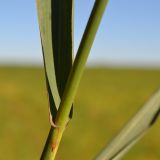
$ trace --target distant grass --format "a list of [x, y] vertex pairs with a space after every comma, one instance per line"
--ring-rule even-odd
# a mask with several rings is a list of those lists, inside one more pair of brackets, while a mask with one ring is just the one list
[[[129, 118], [149, 97], [156, 89], [160, 87], [160, 70], [118, 69], [108, 69], [96, 68], [94, 69], [87, 69], [84, 74], [76, 98], [73, 119], [66, 130], [58, 154], [57, 159], [62, 160], [71, 160], [76, 156], [78, 160], [87, 160], [92, 159], [95, 155], [113, 137]], [[38, 160], [44, 145], [49, 129], [47, 92], [45, 86], [44, 73], [41, 68], [32, 68], [2, 67], [0, 69], [0, 148], [0, 159], [9, 160], [11, 159], [16, 160]], [[160, 155], [159, 149], [160, 147], [160, 141], [159, 137], [160, 133], [160, 125], [158, 122], [150, 131], [127, 155], [124, 159], [131, 160], [160, 160]]]

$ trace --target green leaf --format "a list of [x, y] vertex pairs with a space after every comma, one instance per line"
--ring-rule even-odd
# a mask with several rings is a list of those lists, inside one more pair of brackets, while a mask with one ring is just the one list
[[[41, 0], [37, 0], [37, 4], [39, 23], [41, 39], [44, 61], [46, 80], [47, 86], [50, 105], [50, 110], [52, 118], [53, 122], [54, 121], [60, 102], [60, 100], [62, 96], [70, 70], [72, 66], [72, 62], [73, 48], [72, 44], [73, 38], [72, 27], [73, 29], [72, 22], [73, 17], [72, 14], [72, 0], [68, 1], [64, 0], [46, 0], [48, 1]], [[70, 115], [71, 118], [72, 113], [72, 109]]]
[[101, 153], [97, 156], [96, 160], [118, 160], [143, 136], [150, 127], [155, 123], [158, 118], [160, 114], [160, 90], [158, 90], [151, 98], [137, 113], [127, 124], [121, 131], [113, 140], [110, 144], [103, 149]]

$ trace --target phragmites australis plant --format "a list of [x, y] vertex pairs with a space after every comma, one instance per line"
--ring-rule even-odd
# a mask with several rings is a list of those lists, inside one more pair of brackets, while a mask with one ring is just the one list
[[[49, 116], [51, 127], [44, 149], [41, 156], [41, 160], [54, 160], [64, 131], [72, 116], [74, 108], [74, 104], [73, 104], [77, 89], [84, 69], [89, 53], [97, 32], [102, 17], [108, 3], [108, 0], [95, 0], [94, 6], [91, 13], [78, 50], [75, 58], [73, 61], [73, 27], [73, 20], [74, 4], [73, 0], [37, 0], [37, 5], [39, 24], [41, 41], [43, 54], [45, 71], [46, 83], [48, 93], [49, 105]], [[158, 91], [153, 96], [138, 112], [127, 124], [122, 130], [114, 139], [111, 143], [100, 152], [95, 159], [100, 160], [115, 160], [120, 159], [137, 140], [141, 138], [144, 134], [154, 123], [159, 115], [160, 109], [160, 91]], [[85, 1], [81, 2], [85, 4]]]

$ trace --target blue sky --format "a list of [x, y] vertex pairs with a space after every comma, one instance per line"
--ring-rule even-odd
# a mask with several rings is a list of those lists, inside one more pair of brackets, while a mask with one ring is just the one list
[[[115, 0], [110, 0], [106, 11], [103, 18], [95, 40], [89, 57], [88, 64], [115, 65], [120, 65], [151, 66], [160, 66], [160, 0], [133, 0], [135, 1], [123, 0], [119, 1]], [[2, 0], [0, 6], [0, 64], [8, 63], [31, 64], [42, 64], [42, 56], [40, 42], [35, 0], [26, 0], [28, 1], [16, 0], [12, 1], [8, 0]], [[94, 0], [75, 0], [75, 52], [77, 49], [85, 27], [94, 2]]]

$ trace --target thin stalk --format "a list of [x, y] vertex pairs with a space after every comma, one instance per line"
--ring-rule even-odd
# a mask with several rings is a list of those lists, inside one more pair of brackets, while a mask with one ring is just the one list
[[83, 72], [87, 59], [97, 31], [102, 17], [108, 2], [108, 0], [96, 0], [91, 14], [86, 28], [80, 44], [73, 66], [66, 85], [56, 117], [55, 123], [57, 127], [51, 130], [48, 138], [48, 142], [45, 148], [45, 153], [43, 159], [52, 160], [54, 160], [61, 140], [64, 131], [68, 120], [68, 116], [73, 102], [75, 97], [76, 92]]
[[[46, 82], [48, 92], [49, 104], [49, 112], [50, 122], [53, 127], [54, 126], [57, 111], [59, 107], [64, 88], [70, 72], [72, 66], [73, 52], [73, 14], [74, 6], [73, 4], [74, 0], [68, 0], [70, 1], [62, 0], [46, 0], [48, 1], [41, 0], [37, 0], [37, 6], [39, 25], [41, 40], [42, 49], [43, 53]], [[51, 133], [53, 132], [53, 128], [51, 127], [47, 141], [42, 154], [41, 159], [47, 159], [47, 153], [46, 149], [49, 142]], [[73, 109], [72, 108], [68, 117], [68, 121], [72, 116]]]

